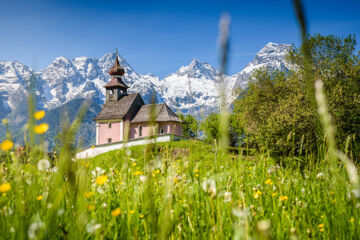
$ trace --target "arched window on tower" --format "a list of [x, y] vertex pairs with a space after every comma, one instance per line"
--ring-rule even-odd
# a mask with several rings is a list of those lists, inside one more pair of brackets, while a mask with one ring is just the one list
[[139, 137], [143, 136], [142, 135], [142, 126], [139, 126]]

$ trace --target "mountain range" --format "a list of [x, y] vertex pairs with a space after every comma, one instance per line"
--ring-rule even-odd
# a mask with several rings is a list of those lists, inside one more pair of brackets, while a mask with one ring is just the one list
[[[6, 118], [10, 120], [12, 132], [17, 141], [21, 142], [21, 130], [27, 120], [27, 98], [29, 89], [33, 89], [36, 100], [36, 108], [46, 110], [47, 114], [44, 120], [49, 123], [51, 131], [46, 134], [49, 139], [53, 139], [61, 125], [61, 117], [66, 113], [71, 121], [75, 117], [81, 103], [85, 99], [91, 99], [90, 109], [85, 117], [79, 136], [84, 138], [84, 145], [94, 144], [95, 124], [92, 120], [100, 110], [105, 98], [105, 90], [103, 86], [111, 79], [107, 71], [114, 63], [115, 53], [109, 53], [99, 58], [78, 57], [72, 60], [62, 57], [58, 57], [45, 69], [36, 72], [29, 67], [17, 61], [10, 61], [0, 60], [0, 118]], [[120, 65], [125, 69], [124, 82], [130, 87], [128, 92], [139, 92], [146, 102], [150, 103], [154, 97], [156, 102], [165, 102], [176, 112], [180, 112], [184, 114], [192, 114], [198, 118], [202, 118], [212, 111], [217, 111], [220, 102], [219, 95], [219, 79], [220, 73], [210, 64], [193, 59], [189, 65], [180, 67], [176, 72], [170, 74], [162, 79], [154, 75], [137, 73], [125, 59], [119, 56]], [[276, 69], [283, 70], [290, 68], [284, 59], [290, 45], [286, 44], [268, 43], [256, 54], [254, 58], [242, 71], [230, 76], [223, 76], [227, 98], [228, 105], [237, 97], [234, 90], [238, 88], [246, 88], [251, 75], [257, 68], [264, 67], [272, 70]], [[0, 132], [4, 133], [4, 126], [1, 126]], [[51, 140], [50, 145], [54, 145]]]

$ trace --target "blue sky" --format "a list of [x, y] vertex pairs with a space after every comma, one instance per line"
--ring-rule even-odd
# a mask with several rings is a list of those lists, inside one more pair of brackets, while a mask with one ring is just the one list
[[[29, 1], [11, 0], [0, 0], [0, 60], [18, 60], [37, 70], [43, 69], [60, 55], [72, 59], [79, 56], [99, 57], [118, 48], [120, 53], [138, 73], [152, 73], [162, 77], [177, 70], [180, 66], [189, 64], [194, 57], [218, 67], [218, 49], [217, 45], [218, 23], [222, 13], [227, 12], [231, 17], [231, 52], [229, 74], [241, 71], [260, 49], [268, 42], [289, 43], [299, 44], [299, 34], [291, 0], [235, 1], [192, 1], [184, 0], [150, 1], [92, 0], [88, 1], [48, 0], [33, 0]], [[311, 33], [334, 34], [340, 36], [355, 34], [358, 41], [360, 32], [360, 1], [356, 0], [330, 1], [310, 0], [304, 1]]]

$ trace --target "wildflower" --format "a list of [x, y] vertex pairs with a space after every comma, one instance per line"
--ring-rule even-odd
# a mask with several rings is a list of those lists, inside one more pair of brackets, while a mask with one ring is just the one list
[[108, 179], [109, 178], [105, 175], [101, 176], [100, 176], [96, 178], [96, 184], [99, 185], [104, 185]]
[[286, 195], [282, 196], [279, 197], [280, 201], [284, 201], [288, 200], [288, 196], [284, 196]]
[[144, 214], [140, 214], [139, 217], [142, 218], [144, 217]]
[[147, 177], [143, 175], [141, 175], [139, 179], [140, 179], [140, 181], [144, 183], [145, 181], [146, 183]]
[[119, 216], [121, 212], [120, 208], [116, 208], [115, 210], [111, 211], [111, 215], [115, 217]]
[[85, 165], [85, 167], [90, 167], [88, 166], [90, 165], [88, 161]]
[[254, 193], [254, 197], [255, 199], [259, 198], [262, 193], [261, 191], [258, 191]]
[[35, 198], [39, 201], [43, 199], [43, 197], [44, 196], [40, 195]]
[[324, 173], [321, 172], [317, 174], [317, 178], [319, 179], [323, 178], [324, 174]]
[[86, 231], [89, 233], [94, 234], [96, 231], [97, 230], [101, 227], [101, 224], [97, 224], [96, 225], [95, 220], [93, 220], [89, 223], [87, 223], [86, 227]]
[[91, 197], [96, 193], [92, 192], [85, 192], [84, 195], [84, 197], [88, 199], [89, 198]]
[[199, 177], [199, 174], [195, 174], [195, 177]]
[[226, 203], [227, 202], [231, 202], [231, 198], [232, 194], [231, 192], [225, 192], [224, 195], [224, 202]]
[[92, 211], [95, 210], [95, 206], [91, 204], [87, 205], [86, 207], [88, 211]]
[[10, 150], [13, 146], [13, 142], [10, 140], [7, 139], [5, 140], [0, 144], [2, 145], [0, 145], [2, 150], [6, 151]]
[[4, 183], [0, 185], [0, 193], [4, 193], [10, 191], [11, 189], [11, 185], [8, 183]]
[[320, 224], [319, 223], [318, 228], [324, 228], [324, 224]]
[[48, 124], [44, 123], [42, 123], [40, 124], [35, 126], [34, 129], [35, 133], [38, 134], [43, 134], [47, 131], [49, 127]]
[[42, 159], [38, 161], [37, 168], [41, 171], [46, 170], [50, 168], [50, 162], [46, 159]]
[[234, 208], [232, 211], [233, 215], [239, 218], [246, 218], [250, 213], [250, 212], [247, 208], [243, 209], [239, 208]]
[[352, 217], [350, 220], [350, 222], [354, 222], [355, 220], [356, 219]]
[[45, 226], [45, 224], [39, 220], [39, 221], [32, 223], [29, 227], [28, 232], [28, 236], [30, 239], [34, 239], [37, 238], [37, 234], [39, 233], [39, 230], [43, 229]]
[[3, 118], [5, 119], [2, 119], [2, 122], [5, 126], [8, 122], [8, 119], [7, 118]]
[[91, 149], [94, 149], [95, 147], [96, 146], [91, 146]]
[[272, 194], [273, 197], [277, 195], [277, 193], [275, 192], [273, 193]]
[[135, 213], [135, 210], [130, 210], [129, 213], [131, 214]]
[[133, 163], [132, 165], [134, 168], [137, 164], [138, 163]]
[[198, 173], [200, 171], [197, 169], [193, 171], [196, 173]]
[[269, 230], [270, 230], [271, 224], [270, 220], [262, 220], [257, 223], [257, 228], [258, 228], [260, 232], [265, 233]]
[[324, 228], [320, 228], [319, 230], [320, 232], [324, 232]]
[[58, 217], [59, 216], [63, 215], [65, 211], [63, 210], [65, 209], [59, 209], [57, 212]]
[[211, 197], [215, 197], [216, 195], [216, 185], [215, 181], [211, 179], [207, 179], [207, 180], [203, 182], [202, 187], [204, 191], [211, 195]]
[[161, 172], [159, 171], [161, 170], [157, 169], [155, 171], [154, 169], [154, 174], [157, 174]]
[[272, 185], [273, 183], [274, 182], [270, 179], [267, 179], [265, 182], [265, 184]]
[[133, 173], [135, 176], [140, 175], [143, 173], [141, 171], [136, 171]]
[[34, 113], [34, 118], [38, 120], [39, 120], [45, 117], [45, 111], [43, 110], [41, 110]]

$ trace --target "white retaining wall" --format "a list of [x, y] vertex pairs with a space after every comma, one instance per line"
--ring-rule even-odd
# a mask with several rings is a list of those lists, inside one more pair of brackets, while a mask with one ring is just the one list
[[[165, 135], [163, 136], [159, 136], [155, 138], [149, 139], [144, 139], [132, 140], [126, 143], [122, 142], [105, 145], [100, 146], [96, 146], [93, 148], [89, 148], [83, 151], [76, 154], [76, 158], [79, 159], [87, 158], [91, 158], [103, 153], [114, 150], [119, 149], [126, 147], [129, 147], [139, 145], [143, 145], [156, 142], [167, 142], [171, 141], [175, 136], [169, 135]], [[174, 140], [178, 140], [180, 138], [176, 138], [177, 139], [173, 139]]]

